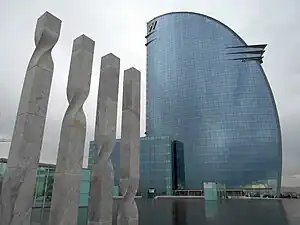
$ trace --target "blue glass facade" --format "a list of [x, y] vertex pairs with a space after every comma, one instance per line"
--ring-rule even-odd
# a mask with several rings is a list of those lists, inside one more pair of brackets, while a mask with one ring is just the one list
[[[278, 191], [281, 184], [282, 155], [280, 126], [275, 102], [267, 79], [258, 59], [260, 55], [251, 56], [257, 46], [251, 49], [237, 34], [225, 25], [214, 19], [200, 14], [184, 12], [166, 14], [155, 18], [147, 24], [147, 83], [146, 132], [148, 136], [158, 136], [169, 135], [184, 143], [185, 175], [187, 188], [192, 189], [202, 188], [203, 182], [215, 181], [224, 184], [228, 187], [236, 187], [256, 183], [274, 184]], [[236, 46], [242, 46], [243, 54], [238, 57], [234, 52]], [[251, 61], [242, 58], [252, 58]]]
[[185, 178], [184, 151], [184, 144], [181, 142], [177, 140], [173, 141], [172, 142], [172, 185], [172, 189], [175, 190], [185, 189]]
[[141, 138], [140, 157], [140, 191], [145, 194], [150, 187], [156, 189], [156, 195], [172, 195], [173, 190], [182, 189], [185, 187], [185, 178], [184, 163], [183, 154], [184, 148], [182, 143], [178, 141], [174, 141], [171, 137], [167, 136], [162, 136], [158, 137], [145, 137]]
[[[162, 136], [160, 137], [141, 137], [140, 144], [140, 178], [138, 191], [138, 195], [146, 195], [149, 188], [154, 188], [157, 195], [172, 195], [173, 190], [184, 189], [185, 185], [184, 156], [184, 146], [182, 142], [174, 140], [168, 136]], [[117, 140], [112, 153], [111, 157], [114, 170], [114, 180], [115, 186], [118, 186], [119, 180], [120, 156], [120, 140]], [[93, 164], [93, 156], [95, 149], [94, 143], [92, 140], [90, 143], [89, 165]]]

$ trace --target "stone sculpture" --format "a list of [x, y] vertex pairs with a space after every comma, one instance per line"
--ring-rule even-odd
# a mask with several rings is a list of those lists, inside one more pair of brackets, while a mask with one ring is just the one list
[[99, 85], [97, 106], [95, 132], [95, 142], [96, 154], [95, 163], [92, 167], [90, 182], [89, 202], [88, 211], [88, 225], [112, 225], [112, 208], [113, 200], [112, 195], [114, 183], [114, 173], [112, 163], [110, 157], [115, 143], [116, 135], [117, 104], [118, 98], [119, 75], [120, 67], [120, 59], [112, 54], [107, 55], [102, 57], [101, 62], [101, 67]]
[[11, 143], [7, 165], [7, 171], [5, 174], [0, 202], [0, 215], [1, 225], [30, 225], [31, 212], [34, 199], [34, 193], [36, 181], [36, 173], [39, 161], [44, 131], [45, 121], [47, 112], [50, 89], [53, 75], [53, 62], [51, 52], [58, 40], [60, 34], [61, 24], [61, 20], [52, 15], [48, 11], [38, 19], [35, 31], [35, 43], [36, 47], [30, 60], [26, 73], [21, 96]]
[[69, 104], [62, 123], [59, 146], [57, 160], [54, 184], [51, 205], [49, 225], [77, 225], [77, 216], [79, 204], [81, 176], [82, 176], [82, 168], [86, 131], [86, 118], [83, 110], [83, 106], [89, 94], [94, 50], [95, 42], [83, 34], [74, 40], [73, 45], [69, 75], [67, 89], [67, 97]]
[[2, 188], [3, 178], [3, 177], [0, 173], [0, 198], [1, 196]]
[[140, 145], [140, 72], [134, 68], [130, 68], [124, 72], [123, 97], [122, 121], [120, 150], [120, 179], [119, 184], [121, 193], [123, 198], [118, 211], [118, 225], [138, 225], [138, 209], [135, 201], [135, 197], [139, 183], [139, 161], [140, 153], [139, 155]]

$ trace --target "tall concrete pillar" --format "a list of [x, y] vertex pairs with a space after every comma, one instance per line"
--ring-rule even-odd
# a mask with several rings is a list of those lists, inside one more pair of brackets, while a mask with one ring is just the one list
[[96, 116], [95, 137], [95, 146], [96, 154], [95, 163], [92, 167], [90, 185], [88, 215], [88, 225], [112, 225], [112, 208], [113, 200], [112, 196], [114, 183], [114, 173], [112, 163], [110, 158], [116, 139], [116, 125], [117, 113], [118, 91], [119, 81], [120, 59], [112, 54], [107, 55], [102, 57], [101, 61], [101, 65], [99, 85]]
[[120, 178], [119, 185], [123, 198], [118, 211], [118, 225], [138, 225], [138, 211], [135, 198], [139, 183], [139, 173], [140, 141], [140, 78], [140, 72], [134, 68], [130, 68], [124, 72], [123, 98], [122, 121], [120, 149]]
[[49, 225], [77, 225], [77, 218], [80, 196], [80, 185], [82, 178], [82, 169], [86, 131], [86, 117], [83, 110], [83, 106], [89, 94], [94, 51], [95, 42], [83, 34], [74, 40], [73, 45], [67, 89], [67, 97], [69, 104], [64, 116], [62, 124], [60, 138], [53, 189], [49, 222]]
[[61, 24], [61, 20], [52, 15], [48, 11], [38, 19], [35, 32], [35, 43], [36, 47], [30, 60], [26, 73], [20, 100], [7, 163], [7, 171], [5, 174], [0, 202], [0, 217], [1, 225], [30, 225], [31, 210], [34, 200], [34, 193], [36, 181], [36, 173], [39, 161], [43, 137], [49, 97], [53, 74], [54, 67], [51, 52], [58, 40], [60, 34]]
[[2, 174], [0, 174], [0, 195], [1, 197], [2, 188], [3, 178]]

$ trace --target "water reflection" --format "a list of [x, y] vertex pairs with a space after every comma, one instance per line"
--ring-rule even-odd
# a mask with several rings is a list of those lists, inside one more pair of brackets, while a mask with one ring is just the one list
[[[160, 200], [156, 200], [145, 202], [139, 202], [140, 216], [140, 225], [154, 225], [158, 224], [169, 225], [296, 225], [300, 225], [300, 220], [294, 221], [288, 221], [287, 215], [281, 200], [226, 200], [218, 202], [214, 201], [206, 202], [201, 199], [172, 200], [162, 199]], [[294, 209], [296, 206], [300, 212], [300, 201], [287, 200], [286, 204], [288, 205], [292, 204]]]
[[214, 220], [212, 219], [217, 218], [218, 214], [218, 207], [220, 203], [216, 201], [205, 201], [205, 215], [207, 220]]
[[186, 205], [184, 201], [173, 201], [172, 206], [172, 225], [186, 225]]
[[[139, 224], [142, 225], [300, 225], [300, 200], [285, 199], [283, 200], [229, 200], [205, 202], [203, 199], [180, 199], [176, 200], [172, 199], [146, 200], [137, 199], [137, 201], [139, 212]], [[40, 212], [42, 210], [34, 207], [32, 217], [32, 225], [42, 225], [47, 224], [49, 213], [49, 208], [44, 208], [44, 212]], [[82, 207], [79, 211], [78, 225], [87, 225], [87, 207]], [[113, 225], [117, 225], [117, 213], [118, 201], [114, 201], [114, 208]], [[43, 219], [41, 219], [41, 214], [43, 214]]]

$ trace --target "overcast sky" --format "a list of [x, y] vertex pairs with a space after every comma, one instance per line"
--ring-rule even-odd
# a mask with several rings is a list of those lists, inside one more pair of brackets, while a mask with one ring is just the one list
[[[155, 0], [148, 1], [144, 0], [84, 0], [0, 0], [0, 107], [0, 137], [11, 137], [26, 68], [34, 48], [33, 36], [37, 18], [47, 10], [63, 21], [61, 33], [59, 40], [53, 51], [53, 56], [55, 68], [48, 110], [44, 140], [41, 157], [41, 161], [55, 163], [62, 118], [67, 107], [66, 88], [72, 42], [72, 40], [84, 33], [96, 42], [90, 95], [84, 107], [87, 117], [88, 128], [85, 155], [85, 166], [87, 162], [88, 142], [93, 139], [96, 102], [101, 56], [111, 52], [121, 58], [121, 76], [126, 68], [133, 66], [142, 71], [142, 92], [143, 100], [141, 134], [144, 133], [145, 121], [145, 76], [146, 54], [145, 44], [146, 22], [158, 15], [173, 11], [193, 11], [211, 16], [225, 23], [238, 33], [248, 44], [268, 43], [263, 66], [273, 90], [280, 116], [283, 140], [283, 171], [284, 177], [283, 181], [285, 185], [300, 185], [300, 152], [299, 148], [300, 138], [300, 32], [299, 24], [300, 18], [300, 0], [294, 0], [194, 0], [167, 0], [163, 1]], [[0, 143], [0, 157], [7, 157], [10, 144]], [[120, 134], [120, 122], [121, 110], [119, 106], [118, 127], [118, 137]], [[118, 91], [122, 94], [122, 85]]]

